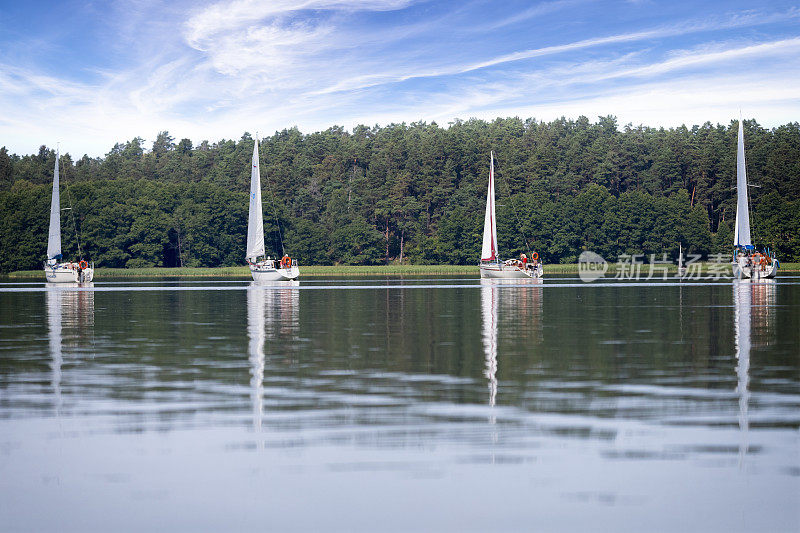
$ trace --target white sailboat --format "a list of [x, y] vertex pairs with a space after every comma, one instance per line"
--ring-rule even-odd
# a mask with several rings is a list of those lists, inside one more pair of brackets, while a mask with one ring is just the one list
[[[93, 281], [94, 264], [89, 265], [84, 259], [80, 258], [78, 262], [61, 262], [62, 257], [61, 244], [61, 219], [59, 173], [59, 153], [57, 149], [55, 163], [48, 236], [47, 260], [44, 265], [45, 276], [48, 282], [61, 283], [76, 283], [89, 282]], [[80, 243], [78, 243], [78, 253], [80, 257]]]
[[246, 258], [252, 274], [254, 281], [275, 281], [294, 280], [299, 277], [299, 268], [296, 261], [286, 255], [278, 262], [269, 257], [265, 257], [265, 250], [263, 220], [263, 209], [261, 199], [261, 188], [258, 149], [258, 140], [255, 139], [251, 168], [251, 176], [247, 243]]
[[523, 279], [540, 278], [543, 274], [542, 264], [538, 260], [538, 254], [534, 252], [530, 262], [524, 253], [520, 260], [512, 259], [501, 261], [498, 253], [495, 202], [493, 151], [490, 155], [490, 169], [481, 256], [481, 261], [479, 267], [482, 278], [517, 279]]
[[732, 267], [734, 276], [738, 278], [744, 277], [753, 279], [772, 278], [776, 276], [779, 266], [779, 262], [769, 250], [757, 251], [751, 241], [748, 194], [743, 135], [743, 122], [740, 116], [738, 134], [737, 163], [737, 206], [735, 228], [733, 263]]

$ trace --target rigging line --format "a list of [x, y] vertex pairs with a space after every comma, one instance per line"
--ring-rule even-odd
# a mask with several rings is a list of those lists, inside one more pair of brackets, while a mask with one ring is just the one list
[[267, 182], [273, 209], [273, 214], [275, 218], [278, 235], [281, 248], [282, 252], [282, 255], [286, 255], [284, 244], [282, 239], [281, 230], [279, 222], [275, 205], [275, 198], [267, 172], [265, 172], [265, 176]]
[[[79, 260], [82, 259], [82, 254], [80, 242], [80, 234], [77, 228], [74, 212], [75, 212], [69, 188], [69, 186], [65, 181], [65, 189], [67, 193], [68, 199], [70, 206], [70, 212], [73, 224], [73, 228], [75, 232], [78, 251], [78, 256]], [[60, 158], [59, 160], [59, 166], [60, 164]]]
[[[525, 246], [528, 254], [532, 256], [532, 254], [528, 239], [520, 220], [517, 210], [513, 208], [512, 204], [512, 210], [515, 216], [517, 222], [517, 226], [522, 234]], [[514, 200], [512, 199], [509, 183], [504, 178], [504, 182], [510, 202]], [[496, 176], [496, 168], [495, 170], [495, 178]]]

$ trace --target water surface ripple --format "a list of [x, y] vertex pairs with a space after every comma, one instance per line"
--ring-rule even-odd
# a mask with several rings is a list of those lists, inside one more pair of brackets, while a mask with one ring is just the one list
[[26, 283], [0, 283], [0, 531], [183, 530], [690, 531], [799, 531], [800, 519], [800, 277], [761, 283], [703, 280], [581, 283], [576, 277], [553, 277], [541, 283], [490, 283], [458, 277], [307, 280], [266, 286], [242, 281], [159, 282], [101, 281], [82, 287]]

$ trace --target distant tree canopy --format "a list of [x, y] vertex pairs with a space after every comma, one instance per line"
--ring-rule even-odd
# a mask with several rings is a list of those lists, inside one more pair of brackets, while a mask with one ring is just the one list
[[[376, 264], [391, 261], [470, 264], [478, 261], [490, 150], [496, 153], [498, 232], [501, 255], [509, 257], [529, 249], [537, 251], [546, 262], [574, 262], [582, 250], [594, 250], [611, 259], [622, 253], [677, 254], [678, 242], [690, 253], [730, 252], [734, 217], [737, 123], [674, 128], [620, 127], [610, 115], [592, 123], [585, 117], [542, 122], [517, 118], [457, 121], [444, 129], [433, 123], [392, 124], [384, 127], [357, 126], [351, 133], [338, 126], [309, 135], [290, 128], [260, 141], [265, 230], [268, 252], [278, 256], [284, 248], [304, 264]], [[80, 236], [84, 257], [106, 267], [237, 265], [244, 261], [252, 136], [195, 145], [187, 138], [177, 142], [164, 130], [147, 150], [141, 137], [114, 146], [104, 158], [61, 156], [62, 207], [73, 206], [62, 214], [64, 256], [76, 257], [76, 231]], [[800, 124], [794, 122], [769, 130], [745, 120], [745, 141], [750, 188], [754, 242], [772, 247], [783, 261], [800, 261]], [[39, 268], [45, 257], [49, 208], [55, 151], [42, 145], [37, 154], [18, 156], [0, 147], [0, 271]]]

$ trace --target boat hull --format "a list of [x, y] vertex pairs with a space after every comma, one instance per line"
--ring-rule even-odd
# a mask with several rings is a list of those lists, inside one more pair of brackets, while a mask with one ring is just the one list
[[740, 260], [732, 264], [733, 273], [734, 277], [741, 279], [745, 278], [754, 279], [771, 279], [776, 277], [779, 266], [779, 262], [775, 259], [772, 260], [771, 264], [762, 266], [760, 265], [748, 265], [746, 258], [741, 258]]
[[267, 281], [279, 281], [294, 280], [299, 277], [299, 267], [295, 266], [287, 268], [278, 268], [266, 267], [255, 265], [250, 265], [250, 268], [254, 281], [262, 282]]
[[58, 265], [54, 268], [45, 268], [44, 272], [45, 272], [46, 281], [50, 283], [87, 283], [93, 281], [93, 275], [94, 271], [91, 267], [81, 270], [60, 265]]
[[537, 279], [541, 277], [543, 273], [543, 269], [540, 264], [537, 268], [530, 270], [524, 270], [516, 266], [493, 264], [490, 265], [480, 265], [481, 278], [486, 279]]

